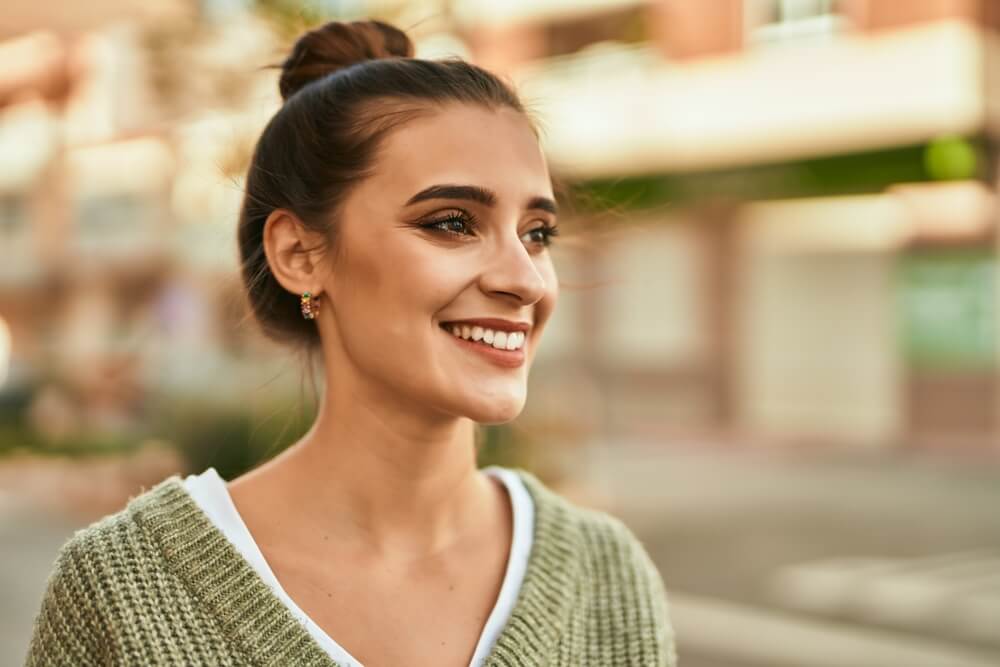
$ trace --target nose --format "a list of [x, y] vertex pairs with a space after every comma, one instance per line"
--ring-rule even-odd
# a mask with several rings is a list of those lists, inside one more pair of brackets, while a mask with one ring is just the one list
[[489, 251], [490, 255], [480, 276], [480, 286], [484, 293], [491, 296], [498, 296], [513, 302], [517, 305], [531, 305], [539, 301], [545, 294], [546, 286], [544, 277], [537, 267], [534, 259], [519, 237], [513, 234], [498, 241]]

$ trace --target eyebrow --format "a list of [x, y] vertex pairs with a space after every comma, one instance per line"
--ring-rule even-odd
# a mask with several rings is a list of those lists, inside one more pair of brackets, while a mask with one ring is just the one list
[[[496, 206], [498, 197], [494, 191], [480, 186], [466, 185], [441, 184], [428, 187], [415, 194], [406, 202], [407, 206], [423, 201], [437, 199], [461, 199], [473, 201], [491, 208]], [[536, 196], [528, 201], [526, 208], [544, 210], [554, 215], [558, 212], [555, 202], [548, 197]]]

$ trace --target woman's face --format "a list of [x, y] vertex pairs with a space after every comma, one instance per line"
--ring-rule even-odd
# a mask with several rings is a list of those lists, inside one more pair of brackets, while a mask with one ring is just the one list
[[501, 423], [517, 417], [526, 399], [528, 370], [557, 299], [557, 280], [547, 246], [548, 230], [556, 224], [554, 200], [545, 159], [526, 118], [512, 109], [488, 110], [470, 105], [454, 105], [411, 121], [390, 134], [382, 144], [372, 175], [353, 189], [344, 204], [337, 226], [335, 259], [325, 284], [320, 318], [325, 354], [335, 364], [347, 364], [365, 388], [421, 409], [484, 423]]

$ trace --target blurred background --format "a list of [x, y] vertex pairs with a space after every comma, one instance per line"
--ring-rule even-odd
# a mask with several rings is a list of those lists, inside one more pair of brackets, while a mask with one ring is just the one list
[[449, 0], [418, 2], [343, 0], [89, 0], [85, 3], [4, 0], [0, 22], [0, 544], [0, 664], [20, 664], [54, 554], [69, 535], [167, 476], [215, 468], [232, 479], [297, 439], [312, 419], [314, 393], [296, 355], [265, 341], [244, 314], [234, 233], [244, 173], [259, 131], [278, 107], [275, 65], [301, 30], [333, 18], [382, 17], [409, 31], [423, 57], [459, 55], [511, 78], [538, 119], [553, 173], [569, 186], [554, 253], [564, 288], [533, 371], [527, 409], [514, 424], [483, 430], [482, 462], [527, 467], [567, 497], [620, 515], [646, 543], [666, 582], [683, 667], [848, 666], [958, 667], [1000, 665], [1000, 370], [998, 366], [997, 181], [1000, 87], [1000, 2], [993, 0]]

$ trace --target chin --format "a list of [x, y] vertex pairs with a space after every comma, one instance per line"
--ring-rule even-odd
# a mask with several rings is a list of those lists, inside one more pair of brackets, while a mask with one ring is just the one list
[[496, 425], [512, 421], [520, 415], [525, 404], [525, 396], [522, 394], [499, 397], [495, 396], [489, 403], [478, 403], [474, 405], [468, 405], [463, 412], [464, 416], [478, 423], [486, 425]]

